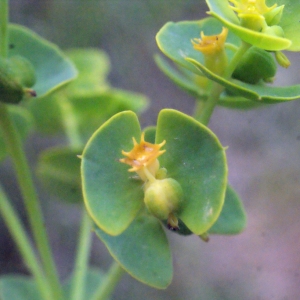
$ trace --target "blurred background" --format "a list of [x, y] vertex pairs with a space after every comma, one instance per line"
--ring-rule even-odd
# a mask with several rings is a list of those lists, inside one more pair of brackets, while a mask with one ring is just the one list
[[[161, 291], [150, 288], [125, 274], [112, 298], [120, 300], [149, 299], [196, 300], [202, 299], [284, 300], [299, 299], [300, 289], [300, 128], [300, 102], [294, 101], [289, 103], [273, 105], [250, 111], [242, 111], [217, 108], [211, 120], [210, 127], [218, 136], [224, 146], [228, 146], [229, 181], [243, 199], [248, 216], [248, 226], [242, 234], [235, 236], [211, 236], [210, 242], [206, 244], [196, 236], [182, 237], [168, 232], [173, 251], [174, 271], [174, 280], [167, 290]], [[151, 101], [151, 106], [141, 117], [143, 125], [154, 125], [159, 109], [171, 107], [192, 115], [195, 100], [171, 83], [154, 64], [153, 55], [159, 52], [155, 40], [156, 32], [168, 21], [195, 20], [203, 18], [208, 10], [204, 1], [198, 0], [46, 0], [10, 0], [10, 21], [27, 26], [45, 38], [57, 44], [63, 49], [78, 47], [94, 47], [105, 50], [111, 59], [111, 71], [109, 78], [112, 86], [145, 94]], [[46, 221], [62, 279], [66, 278], [71, 272], [75, 251], [80, 211], [77, 207], [60, 203], [41, 190]], [[0, 273], [27, 272], [1, 220], [0, 219]], [[296, 53], [285, 53], [293, 63], [288, 70], [280, 69], [276, 81], [276, 85], [289, 85], [300, 83], [299, 64], [300, 55]], [[2, 167], [0, 175], [10, 196], [23, 214], [20, 197], [16, 190], [10, 162], [6, 161]], [[98, 239], [94, 237], [91, 264], [107, 270], [111, 261], [109, 253]], [[32, 135], [27, 144], [28, 157], [34, 162], [39, 150], [59, 141]]]

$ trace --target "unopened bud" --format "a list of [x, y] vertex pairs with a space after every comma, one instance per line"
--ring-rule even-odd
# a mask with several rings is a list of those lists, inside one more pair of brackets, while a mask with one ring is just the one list
[[284, 53], [280, 51], [276, 51], [275, 54], [276, 61], [277, 61], [279, 65], [285, 68], [288, 68], [290, 65], [291, 64], [289, 60]]
[[280, 22], [282, 15], [284, 7], [284, 5], [282, 5], [277, 7], [276, 7], [269, 11], [264, 14], [265, 19], [268, 26], [276, 25]]

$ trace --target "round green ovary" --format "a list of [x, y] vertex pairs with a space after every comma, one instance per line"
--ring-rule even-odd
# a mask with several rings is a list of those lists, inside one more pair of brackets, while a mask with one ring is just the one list
[[156, 217], [161, 220], [167, 219], [170, 213], [177, 212], [180, 208], [183, 198], [183, 194], [182, 189], [179, 183], [175, 180], [171, 178], [166, 178], [168, 179], [156, 180], [153, 182], [148, 182], [145, 186], [145, 196], [144, 201], [147, 208], [150, 213]]
[[268, 81], [268, 79], [274, 77], [277, 71], [277, 67], [274, 58], [271, 53], [259, 48], [255, 47], [251, 47], [245, 54], [242, 58], [238, 65], [233, 74], [233, 78], [235, 78], [247, 83], [254, 84], [258, 83], [262, 79]]

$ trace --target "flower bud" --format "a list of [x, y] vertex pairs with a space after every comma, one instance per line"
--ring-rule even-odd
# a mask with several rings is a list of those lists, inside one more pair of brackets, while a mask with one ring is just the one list
[[228, 0], [233, 4], [229, 7], [235, 12], [236, 12], [240, 20], [241, 26], [259, 32], [269, 25], [274, 25], [281, 17], [280, 10], [282, 14], [282, 8], [278, 10], [277, 8], [277, 4], [272, 5], [270, 7], [266, 5], [265, 0], [241, 0], [243, 1], [235, 0]]
[[286, 68], [288, 68], [289, 67], [291, 63], [284, 53], [283, 53], [280, 51], [276, 51], [275, 53], [275, 57], [278, 64], [283, 67]]
[[249, 29], [260, 32], [264, 28], [267, 26], [266, 22], [263, 16], [255, 14], [241, 14], [240, 17], [241, 26], [242, 26]]
[[143, 181], [149, 180], [149, 176], [155, 178], [156, 174], [158, 171], [160, 166], [157, 158], [165, 152], [165, 150], [161, 150], [161, 147], [165, 145], [165, 141], [159, 144], [153, 144], [145, 141], [144, 136], [145, 138], [145, 133], [142, 133], [140, 143], [138, 143], [133, 136], [133, 142], [134, 146], [130, 152], [126, 152], [122, 149], [122, 154], [126, 157], [118, 160], [121, 162], [129, 165], [132, 167], [127, 171], [132, 172], [136, 172]]
[[225, 50], [225, 44], [228, 33], [228, 28], [223, 27], [221, 34], [206, 36], [202, 31], [200, 34], [202, 38], [195, 38], [191, 40], [194, 49], [201, 52], [204, 56], [204, 65], [211, 71], [221, 76], [225, 70], [227, 66], [227, 56]]
[[269, 26], [276, 25], [280, 22], [282, 15], [284, 7], [284, 5], [282, 5], [277, 7], [265, 13], [264, 15], [266, 22], [268, 25]]
[[183, 200], [183, 192], [181, 187], [179, 183], [175, 180], [171, 178], [166, 178], [166, 179], [150, 181], [146, 183], [144, 188], [145, 194], [144, 201], [147, 208], [150, 213], [159, 219], [164, 220], [168, 219], [170, 214], [175, 213], [179, 211]]

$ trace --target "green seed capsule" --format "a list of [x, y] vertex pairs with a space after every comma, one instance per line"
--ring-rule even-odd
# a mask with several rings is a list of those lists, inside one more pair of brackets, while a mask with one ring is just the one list
[[22, 87], [20, 83], [14, 79], [10, 66], [9, 61], [5, 59], [0, 59], [0, 100], [1, 102], [10, 103], [17, 103], [21, 101], [23, 97], [24, 92]]
[[241, 81], [252, 84], [256, 84], [261, 80], [268, 82], [273, 81], [271, 80], [275, 75], [277, 70], [277, 66], [274, 58], [271, 53], [264, 50], [260, 48], [255, 47], [251, 47], [244, 55], [233, 73], [232, 77]]
[[175, 180], [171, 178], [165, 178], [167, 179], [157, 180], [146, 183], [144, 190], [145, 190], [145, 196], [144, 201], [147, 208], [149, 212], [160, 220], [167, 220], [170, 213], [175, 213], [179, 211], [183, 200], [183, 194], [182, 189], [179, 183]]

